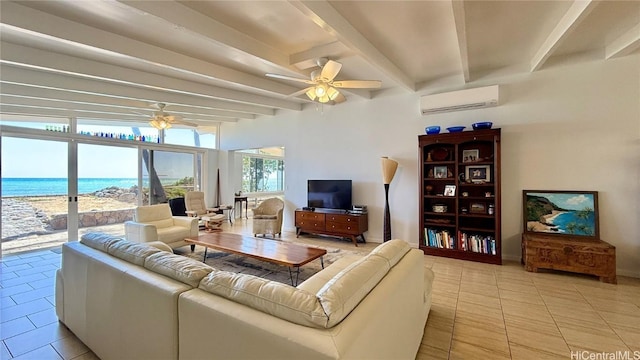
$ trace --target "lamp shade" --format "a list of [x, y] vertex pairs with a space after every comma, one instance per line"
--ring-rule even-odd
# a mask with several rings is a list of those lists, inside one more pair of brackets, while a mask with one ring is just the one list
[[398, 162], [387, 157], [383, 157], [381, 158], [382, 168], [383, 180], [383, 184], [390, 184], [394, 176], [398, 166]]

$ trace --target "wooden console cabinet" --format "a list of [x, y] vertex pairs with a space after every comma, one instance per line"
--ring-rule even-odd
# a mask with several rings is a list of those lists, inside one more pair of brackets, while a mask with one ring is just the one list
[[319, 210], [311, 211], [299, 209], [295, 211], [295, 223], [297, 236], [303, 233], [318, 234], [350, 238], [357, 247], [357, 238], [361, 237], [363, 242], [365, 242], [364, 234], [368, 229], [368, 214], [352, 214], [342, 211], [342, 212], [327, 210]]
[[602, 240], [594, 241], [560, 238], [548, 235], [528, 234], [523, 234], [522, 239], [523, 262], [527, 271], [536, 272], [540, 269], [547, 269], [567, 271], [598, 276], [601, 282], [616, 283], [616, 264], [615, 247]]

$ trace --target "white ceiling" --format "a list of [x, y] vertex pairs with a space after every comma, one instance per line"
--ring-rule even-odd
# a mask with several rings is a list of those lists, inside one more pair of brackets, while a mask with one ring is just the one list
[[382, 80], [382, 88], [374, 91], [343, 89], [348, 101], [366, 101], [389, 92], [430, 93], [435, 86], [459, 89], [473, 86], [475, 81], [489, 82], [501, 75], [539, 71], [556, 63], [570, 64], [588, 61], [608, 61], [640, 51], [640, 1], [305, 1], [116, 1], [112, 0], [0, 1], [0, 113], [75, 116], [83, 118], [146, 121], [155, 102], [166, 102], [168, 112], [202, 125], [272, 116], [282, 109], [301, 111], [309, 99], [287, 96], [305, 87], [302, 83], [266, 78], [265, 72], [307, 78], [315, 67], [315, 58], [326, 57], [344, 64], [336, 79]]

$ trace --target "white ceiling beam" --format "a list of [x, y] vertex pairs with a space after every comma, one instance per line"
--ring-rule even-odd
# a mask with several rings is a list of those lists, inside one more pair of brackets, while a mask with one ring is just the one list
[[57, 117], [77, 117], [95, 119], [106, 119], [141, 122], [140, 117], [130, 116], [126, 116], [115, 114], [110, 114], [102, 113], [97, 116], [98, 114], [92, 112], [78, 111], [48, 107], [36, 106], [16, 105], [0, 103], [0, 113], [8, 114], [36, 116]]
[[325, 31], [334, 36], [353, 51], [361, 56], [404, 88], [413, 92], [415, 91], [415, 84], [407, 75], [394, 64], [361, 34], [341, 15], [326, 1], [290, 0], [289, 2]]
[[[53, 107], [29, 105], [21, 105], [7, 104], [0, 102], [0, 113], [4, 114], [15, 115], [51, 117], [75, 117], [90, 120], [107, 120], [124, 121], [140, 123], [146, 123], [149, 119], [136, 116], [125, 115], [116, 113], [105, 113], [80, 110], [72, 110]], [[238, 119], [224, 118], [218, 118], [211, 121], [189, 121], [205, 127], [222, 122], [236, 122]]]
[[340, 60], [335, 56], [342, 57], [353, 53], [351, 50], [344, 46], [340, 41], [336, 41], [330, 43], [317, 46], [307, 50], [292, 54], [290, 54], [289, 59], [291, 64], [301, 69], [308, 69], [313, 67], [317, 67], [316, 59], [326, 57], [335, 61]]
[[454, 20], [454, 26], [455, 24], [461, 66], [465, 83], [470, 82], [470, 74], [468, 56], [468, 49], [466, 33], [466, 20], [464, 6], [464, 1], [460, 0], [451, 0]]
[[609, 44], [605, 48], [605, 58], [608, 59], [624, 56], [629, 54], [633, 52], [640, 47], [640, 24], [636, 24], [634, 27], [621, 36], [614, 40]]
[[138, 1], [118, 0], [123, 4], [159, 18], [172, 25], [202, 36], [220, 45], [226, 46], [232, 58], [251, 57], [255, 62], [267, 63], [271, 66], [280, 67], [281, 71], [293, 74], [300, 74], [291, 67], [288, 56], [274, 48], [239, 31], [211, 18], [175, 1]]
[[2, 60], [17, 64], [24, 64], [35, 67], [74, 75], [116, 83], [166, 91], [188, 94], [217, 99], [277, 108], [281, 109], [300, 110], [302, 105], [294, 102], [246, 93], [164, 76], [104, 63], [37, 49], [5, 42], [0, 42], [1, 56]]
[[567, 38], [571, 33], [588, 15], [597, 5], [597, 0], [576, 0], [563, 16], [535, 54], [530, 64], [530, 72], [538, 71], [546, 61], [561, 44], [563, 40]]
[[[3, 93], [0, 99], [0, 103], [18, 106], [39, 107], [54, 109], [82, 111], [96, 114], [96, 116], [100, 116], [99, 114], [119, 115], [127, 117], [135, 117], [142, 121], [147, 121], [153, 114], [156, 109], [149, 108], [145, 110], [125, 108], [108, 105], [102, 105], [72, 102], [55, 99], [46, 99], [29, 96], [23, 96], [9, 95]], [[230, 121], [235, 122], [235, 118], [213, 116], [181, 112], [171, 107], [166, 109], [169, 114], [174, 115], [178, 115], [186, 120], [198, 123], [202, 122], [207, 123], [225, 121]]]
[[[0, 102], [6, 95], [29, 98], [55, 100], [81, 104], [88, 104], [101, 105], [129, 109], [141, 112], [154, 110], [149, 102], [133, 99], [107, 96], [103, 94], [89, 94], [49, 88], [43, 88], [0, 82], [0, 86], [2, 90], [0, 94]], [[226, 118], [255, 119], [255, 115], [245, 113], [212, 109], [200, 106], [194, 106], [183, 104], [171, 104], [170, 108], [185, 112], [186, 110], [209, 116], [214, 116]]]
[[108, 32], [61, 18], [11, 2], [3, 2], [2, 9], [2, 23], [38, 34], [45, 34], [51, 41], [58, 39], [66, 42], [96, 49], [103, 55], [110, 55], [116, 58], [127, 57], [144, 61], [149, 66], [155, 67], [159, 65], [181, 72], [221, 81], [230, 85], [240, 85], [247, 88], [282, 95], [293, 93], [299, 89], [277, 82], [197, 59], [123, 36]]
[[164, 102], [168, 103], [189, 104], [217, 109], [263, 115], [275, 115], [275, 110], [271, 108], [231, 102], [160, 91], [92, 80], [17, 67], [4, 64], [0, 64], [0, 80], [10, 83], [27, 85], [45, 88], [49, 88], [96, 95], [104, 94], [108, 96], [141, 100], [149, 103]]

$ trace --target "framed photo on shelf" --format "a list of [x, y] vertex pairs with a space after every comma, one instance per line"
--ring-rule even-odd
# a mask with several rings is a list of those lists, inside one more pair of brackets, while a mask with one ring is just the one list
[[486, 213], [486, 207], [484, 203], [471, 203], [470, 206], [470, 211], [471, 213], [482, 214]]
[[462, 162], [465, 163], [474, 162], [479, 161], [479, 150], [477, 149], [472, 149], [470, 150], [463, 150], [462, 155]]
[[575, 239], [594, 240], [599, 240], [598, 191], [565, 191], [543, 190], [523, 190], [523, 200], [524, 232], [529, 234], [540, 233]]
[[470, 165], [465, 167], [465, 177], [473, 182], [491, 182], [490, 175], [490, 165]]
[[444, 191], [444, 196], [455, 196], [456, 186], [454, 185], [446, 185]]
[[434, 166], [433, 170], [434, 172], [434, 178], [441, 178], [439, 179], [447, 178], [448, 171], [447, 166]]

